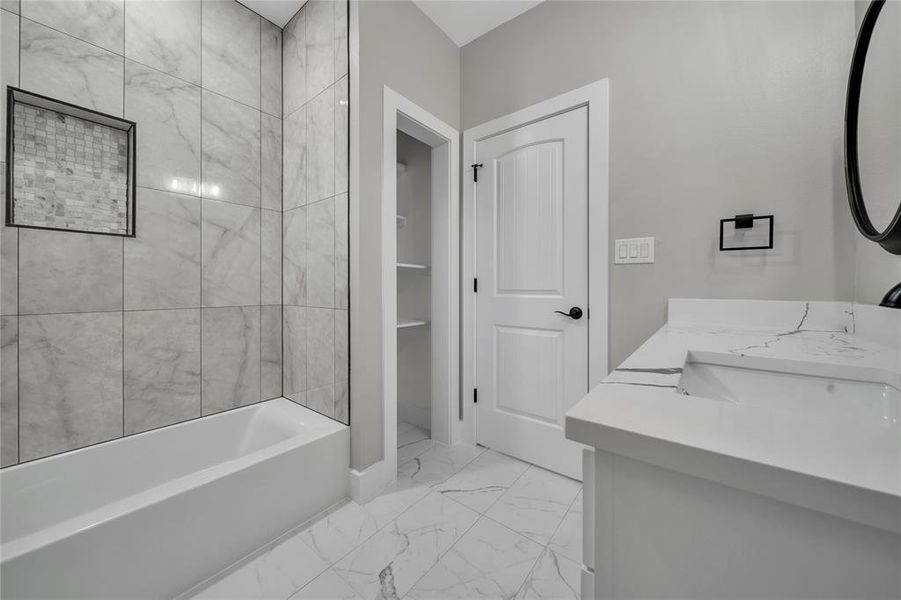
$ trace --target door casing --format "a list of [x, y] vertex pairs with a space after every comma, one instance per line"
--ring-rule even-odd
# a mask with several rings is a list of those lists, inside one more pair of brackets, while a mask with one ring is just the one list
[[609, 273], [609, 79], [603, 79], [463, 131], [463, 177], [461, 282], [461, 384], [460, 393], [461, 441], [471, 444], [476, 442], [476, 422], [472, 391], [477, 388], [475, 362], [476, 293], [473, 289], [473, 281], [476, 277], [476, 184], [472, 178], [478, 141], [584, 106], [588, 108], [588, 292], [589, 296], [588, 389], [594, 388], [608, 373]]

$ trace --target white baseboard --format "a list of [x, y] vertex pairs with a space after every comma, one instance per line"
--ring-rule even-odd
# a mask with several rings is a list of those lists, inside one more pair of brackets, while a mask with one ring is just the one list
[[388, 460], [382, 460], [361, 471], [354, 469], [349, 469], [349, 482], [350, 496], [355, 502], [364, 503], [371, 499], [386, 486], [395, 481], [397, 476], [396, 465], [389, 464]]

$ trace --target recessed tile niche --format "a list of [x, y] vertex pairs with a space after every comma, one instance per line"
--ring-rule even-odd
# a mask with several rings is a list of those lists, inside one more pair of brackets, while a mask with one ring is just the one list
[[8, 157], [6, 223], [15, 226], [133, 237], [135, 229], [134, 210], [134, 167], [135, 123], [14, 88], [8, 88], [8, 131], [7, 147]]

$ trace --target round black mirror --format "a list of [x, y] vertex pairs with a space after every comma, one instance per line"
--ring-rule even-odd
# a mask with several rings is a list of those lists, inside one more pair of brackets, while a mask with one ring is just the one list
[[867, 10], [861, 25], [852, 61], [845, 115], [845, 172], [851, 211], [858, 229], [867, 238], [879, 244], [890, 253], [901, 255], [901, 3], [873, 0]]

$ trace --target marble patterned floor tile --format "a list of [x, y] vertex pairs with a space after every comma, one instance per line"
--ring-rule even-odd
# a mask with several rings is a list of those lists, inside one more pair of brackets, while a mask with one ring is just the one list
[[583, 494], [580, 490], [552, 539], [548, 547], [556, 552], [580, 564], [582, 563], [583, 539], [582, 535], [583, 527]]
[[18, 400], [18, 316], [2, 316], [0, 320], [0, 445], [0, 466], [4, 467], [18, 462]]
[[195, 84], [200, 84], [201, 66], [201, 0], [126, 0], [125, 5], [125, 26], [127, 33], [125, 37], [125, 56], [155, 69]]
[[306, 104], [306, 162], [304, 170], [305, 174], [306, 201], [307, 205], [333, 196], [335, 191], [334, 125], [335, 121], [334, 87], [329, 87]]
[[126, 310], [147, 309], [190, 308], [200, 306], [201, 239], [200, 202], [199, 198], [138, 187], [136, 207], [137, 237], [124, 240], [124, 267], [125, 293], [124, 302]]
[[261, 399], [265, 400], [282, 396], [282, 307], [279, 305], [261, 306]]
[[436, 564], [441, 556], [479, 519], [476, 513], [438, 494], [430, 492], [425, 498], [414, 505], [335, 565], [336, 572], [364, 598], [402, 598], [424, 574]]
[[304, 106], [284, 118], [283, 125], [283, 167], [282, 171], [283, 185], [283, 206], [286, 211], [305, 205], [307, 200], [306, 181], [305, 173], [308, 161], [307, 142], [307, 107]]
[[336, 311], [331, 309], [315, 308], [307, 308], [307, 324], [306, 328], [307, 340], [307, 360], [306, 373], [308, 390], [334, 384], [334, 351], [335, 347], [334, 334], [334, 316]]
[[265, 114], [261, 114], [261, 206], [266, 209], [282, 211], [282, 170], [283, 166], [282, 151], [282, 122], [280, 118]]
[[282, 212], [263, 209], [261, 213], [261, 304], [270, 305], [280, 304], [282, 299]]
[[336, 574], [334, 570], [330, 569], [321, 574], [315, 579], [289, 598], [292, 600], [364, 600], [342, 579]]
[[413, 600], [449, 599], [454, 598], [464, 600], [488, 598], [508, 599], [512, 597], [520, 587], [541, 553], [541, 546], [483, 516], [441, 559], [415, 586], [407, 597]]
[[206, 198], [215, 199], [259, 208], [261, 202], [260, 178], [261, 174], [260, 155], [260, 138], [261, 124], [259, 111], [220, 95], [204, 91], [202, 97], [202, 195]]
[[278, 542], [261, 554], [240, 566], [194, 596], [194, 600], [248, 600], [285, 599], [304, 587], [329, 568], [329, 564], [317, 555], [303, 540], [298, 533]]
[[490, 450], [483, 453], [455, 475], [435, 488], [439, 492], [479, 512], [483, 513], [506, 492], [509, 487], [527, 470], [528, 464]]
[[401, 465], [398, 470], [398, 482], [406, 481], [431, 487], [436, 487], [441, 485], [486, 451], [483, 447], [462, 444], [454, 445], [436, 444], [413, 459]]
[[282, 62], [283, 78], [283, 117], [293, 114], [306, 103], [306, 25], [307, 11], [305, 7], [296, 13], [283, 30]]
[[258, 402], [261, 396], [260, 381], [260, 306], [245, 306], [241, 307], [202, 308], [202, 405], [202, 414], [206, 415]]
[[124, 57], [113, 53], [23, 18], [20, 27], [20, 83], [22, 88], [36, 93], [119, 117], [123, 114]]
[[19, 310], [21, 314], [34, 314], [123, 310], [123, 238], [53, 230], [19, 229]]
[[21, 16], [72, 36], [86, 42], [121, 55], [124, 49], [124, 0], [26, 0], [21, 6]]
[[285, 211], [283, 215], [283, 265], [282, 269], [283, 301], [284, 305], [292, 305], [305, 306], [307, 297], [306, 271], [307, 267], [306, 252], [306, 207], [301, 207]]
[[516, 596], [516, 600], [581, 600], [581, 566], [549, 549], [545, 549], [534, 568], [529, 574]]
[[535, 466], [530, 466], [526, 472], [484, 513], [489, 517], [543, 545], [548, 544], [580, 490], [579, 482]]
[[335, 304], [335, 214], [334, 199], [330, 198], [308, 205], [306, 209], [307, 222], [306, 245], [306, 267], [307, 305], [326, 308], [333, 308]]
[[25, 316], [19, 318], [19, 386], [20, 460], [25, 461], [120, 437], [123, 432], [123, 381], [122, 312], [105, 312]]
[[260, 16], [234, 0], [222, 0], [202, 2], [202, 83], [203, 87], [255, 108], [260, 108], [260, 39]]
[[307, 388], [306, 364], [307, 348], [306, 342], [307, 336], [307, 307], [285, 305], [283, 309], [283, 333], [284, 339], [283, 346], [284, 350], [283, 363], [283, 394], [295, 401], [305, 405], [305, 398], [301, 401], [298, 395], [304, 393]]
[[128, 59], [125, 68], [125, 118], [137, 122], [137, 185], [156, 189], [177, 191], [181, 193], [199, 195], [201, 155], [201, 89], [197, 86], [144, 66]]
[[402, 465], [435, 445], [435, 442], [431, 441], [430, 433], [418, 427], [412, 425], [407, 427], [402, 428], [398, 425], [397, 438], [397, 464]]
[[265, 19], [261, 19], [261, 60], [260, 64], [261, 76], [261, 110], [280, 119], [282, 115], [282, 32], [280, 28]]
[[202, 204], [202, 242], [201, 246], [202, 284], [201, 296], [203, 307], [216, 306], [260, 305], [260, 209], [203, 199]]
[[161, 310], [126, 312], [124, 316], [124, 426], [126, 435], [169, 425], [200, 416], [200, 349], [200, 308], [176, 310]]

